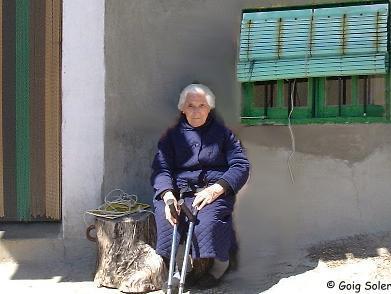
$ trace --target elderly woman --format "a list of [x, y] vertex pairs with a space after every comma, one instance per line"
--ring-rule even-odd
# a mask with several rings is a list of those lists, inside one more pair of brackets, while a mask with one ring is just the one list
[[[151, 182], [155, 191], [154, 203], [157, 227], [157, 253], [167, 259], [170, 255], [173, 226], [176, 221], [172, 216], [166, 204], [169, 199], [178, 200], [180, 189], [191, 187], [190, 192], [182, 193], [187, 206], [198, 210], [197, 223], [195, 227], [191, 252], [193, 260], [201, 258], [214, 258], [213, 267], [197, 281], [200, 288], [210, 288], [217, 284], [229, 266], [229, 253], [236, 248], [236, 244], [232, 221], [232, 215], [235, 199], [235, 195], [247, 181], [249, 174], [249, 163], [240, 142], [231, 131], [216, 119], [213, 110], [215, 106], [215, 96], [209, 88], [200, 84], [191, 84], [181, 92], [178, 107], [181, 113], [178, 122], [163, 135], [158, 144], [158, 151], [153, 160]], [[178, 242], [186, 231], [183, 217], [178, 228]], [[188, 277], [189, 284], [192, 278], [191, 273]]]

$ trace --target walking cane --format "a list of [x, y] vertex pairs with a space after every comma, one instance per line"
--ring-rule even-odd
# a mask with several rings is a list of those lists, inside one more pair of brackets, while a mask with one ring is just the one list
[[169, 269], [169, 273], [167, 285], [167, 294], [172, 294], [173, 289], [173, 277], [175, 264], [176, 254], [176, 243], [178, 227], [178, 222], [179, 220], [176, 208], [174, 204], [174, 199], [170, 199], [166, 202], [169, 207], [171, 215], [178, 221], [174, 224], [171, 251]]
[[196, 219], [196, 214], [194, 215], [186, 205], [184, 199], [179, 199], [178, 204], [183, 212], [184, 212], [190, 223], [187, 235], [185, 250], [184, 257], [180, 279], [179, 288], [179, 294], [182, 294], [184, 290], [184, 287], [188, 262], [188, 257], [190, 249], [194, 227]]

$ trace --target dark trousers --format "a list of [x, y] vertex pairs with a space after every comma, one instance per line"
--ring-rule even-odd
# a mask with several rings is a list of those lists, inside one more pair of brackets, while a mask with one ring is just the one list
[[[191, 252], [193, 259], [202, 258], [216, 258], [222, 261], [227, 261], [231, 251], [236, 249], [237, 246], [232, 222], [232, 214], [234, 203], [234, 195], [223, 195], [212, 203], [207, 205], [198, 212], [197, 219], [193, 234]], [[156, 250], [159, 255], [168, 258], [170, 257], [173, 227], [165, 218], [165, 204], [163, 200], [154, 200], [155, 214], [155, 218], [157, 226], [157, 243]], [[177, 244], [184, 239], [188, 229], [188, 223], [183, 214], [181, 214], [180, 221], [178, 228], [178, 233]], [[185, 203], [190, 208], [195, 197], [193, 195], [190, 197], [185, 197]]]

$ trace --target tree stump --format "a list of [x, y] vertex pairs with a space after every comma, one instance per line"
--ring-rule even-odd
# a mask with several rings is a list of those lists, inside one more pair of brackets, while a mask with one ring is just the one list
[[[167, 276], [167, 270], [163, 260], [155, 251], [156, 241], [156, 226], [153, 214], [146, 212], [141, 212], [115, 219], [107, 219], [99, 217], [96, 218], [94, 227], [97, 235], [96, 240], [98, 248], [97, 269], [95, 276], [94, 281], [97, 286], [103, 286], [113, 288], [117, 288], [123, 292], [130, 292], [134, 293], [141, 292], [154, 291], [162, 288]], [[89, 231], [94, 228], [89, 228], [86, 235], [90, 239], [95, 239], [89, 236]]]

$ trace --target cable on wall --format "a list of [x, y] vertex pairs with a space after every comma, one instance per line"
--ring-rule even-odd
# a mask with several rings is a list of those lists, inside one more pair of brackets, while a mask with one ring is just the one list
[[296, 150], [295, 143], [295, 138], [292, 127], [291, 122], [291, 117], [294, 109], [293, 96], [295, 92], [295, 89], [296, 79], [294, 79], [291, 90], [290, 101], [291, 108], [288, 117], [288, 126], [290, 134], [291, 142], [291, 151], [288, 158], [287, 162], [291, 180], [292, 184], [296, 183], [295, 182], [294, 180], [294, 176], [291, 164], [291, 160], [292, 160]]

